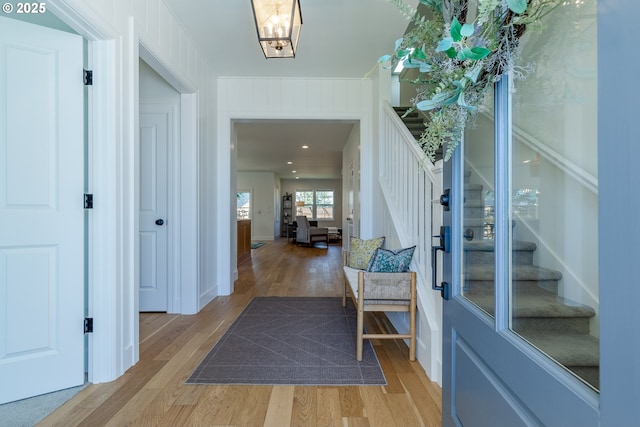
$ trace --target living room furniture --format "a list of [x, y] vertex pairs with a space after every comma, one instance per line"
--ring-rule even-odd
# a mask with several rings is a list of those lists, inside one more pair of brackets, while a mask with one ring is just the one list
[[251, 258], [251, 220], [237, 220], [237, 263], [239, 264]]
[[328, 246], [328, 229], [325, 227], [312, 227], [309, 222], [306, 216], [297, 216], [296, 219], [298, 226], [296, 232], [296, 243], [307, 243], [310, 248], [315, 242], [325, 242]]
[[292, 223], [293, 219], [292, 213], [293, 209], [292, 194], [286, 193], [282, 198], [282, 211], [281, 228], [281, 232], [280, 237], [288, 237], [288, 226]]
[[[411, 271], [405, 272], [384, 273], [380, 272], [369, 272], [349, 267], [348, 251], [343, 251], [344, 290], [343, 295], [343, 306], [346, 306], [347, 293], [351, 295], [357, 310], [356, 359], [362, 361], [363, 339], [409, 339], [409, 360], [416, 361], [416, 273]], [[364, 312], [409, 312], [410, 332], [406, 334], [394, 333], [389, 331], [379, 334], [370, 334], [364, 332]]]
[[297, 222], [293, 220], [293, 223], [287, 225], [287, 240], [288, 242], [291, 238], [293, 243], [296, 243], [297, 227]]
[[330, 241], [333, 240], [337, 241], [341, 240], [341, 229], [337, 227], [327, 227], [328, 229], [328, 237]]

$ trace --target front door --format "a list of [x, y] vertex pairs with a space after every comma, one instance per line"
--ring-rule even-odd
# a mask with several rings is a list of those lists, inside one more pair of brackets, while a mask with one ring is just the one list
[[[545, 32], [527, 32], [522, 39], [522, 62], [536, 65], [523, 82], [504, 77], [498, 82], [450, 162], [445, 164], [444, 187], [451, 189], [449, 211], [444, 211], [444, 222], [451, 232], [451, 244], [444, 256], [444, 281], [451, 285], [450, 299], [443, 303], [443, 425], [486, 426], [504, 425], [595, 426], [600, 424], [599, 390], [600, 386], [599, 331], [600, 316], [598, 278], [598, 185], [596, 1], [567, 2], [545, 18]], [[573, 32], [571, 38], [560, 35], [570, 26]]]
[[0, 336], [0, 404], [82, 384], [84, 380], [84, 241], [83, 226], [84, 154], [83, 131], [83, 42], [80, 36], [0, 17]]
[[170, 106], [165, 109], [143, 104], [140, 108], [140, 212], [139, 216], [140, 224], [140, 311], [167, 311], [168, 297], [168, 230], [172, 225], [167, 219], [168, 207], [168, 143], [171, 133], [170, 124], [172, 123]]

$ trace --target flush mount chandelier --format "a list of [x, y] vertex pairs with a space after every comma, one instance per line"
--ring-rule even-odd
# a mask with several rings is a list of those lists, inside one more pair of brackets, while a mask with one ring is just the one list
[[251, 0], [254, 17], [260, 45], [266, 58], [294, 58], [297, 48], [298, 41], [302, 24], [302, 20], [299, 0]]

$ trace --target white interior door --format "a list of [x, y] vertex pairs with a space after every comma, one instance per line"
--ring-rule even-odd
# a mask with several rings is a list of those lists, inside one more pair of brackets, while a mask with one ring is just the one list
[[168, 142], [171, 135], [170, 126], [171, 122], [170, 113], [147, 112], [152, 108], [141, 104], [140, 111], [140, 212], [139, 216], [140, 230], [140, 311], [167, 311], [168, 293], [168, 229], [171, 225], [167, 219], [168, 205]]
[[84, 183], [83, 130], [82, 37], [5, 18], [0, 18], [0, 132], [0, 332], [0, 404], [77, 385], [84, 383], [84, 272], [83, 195]]

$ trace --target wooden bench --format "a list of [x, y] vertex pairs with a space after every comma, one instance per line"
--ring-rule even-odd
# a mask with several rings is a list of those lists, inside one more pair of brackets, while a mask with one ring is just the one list
[[[343, 266], [344, 278], [343, 307], [346, 306], [347, 293], [350, 294], [357, 310], [357, 321], [356, 356], [358, 361], [362, 361], [363, 339], [409, 339], [409, 359], [415, 362], [416, 354], [416, 272], [391, 273], [368, 272], [348, 267], [348, 252], [344, 251], [344, 262]], [[366, 311], [375, 312], [385, 312], [389, 311], [402, 312], [408, 312], [410, 319], [410, 330], [408, 334], [390, 333], [373, 334], [365, 333], [364, 328], [364, 315]]]

